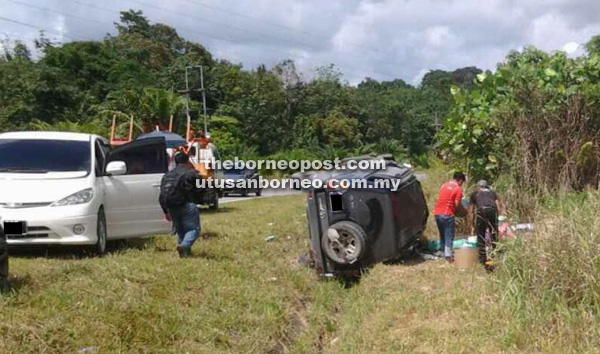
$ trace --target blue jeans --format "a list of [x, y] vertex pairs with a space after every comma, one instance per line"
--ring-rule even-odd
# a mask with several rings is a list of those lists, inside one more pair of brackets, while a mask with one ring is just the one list
[[198, 237], [200, 230], [200, 218], [197, 206], [193, 203], [189, 203], [177, 208], [169, 209], [169, 212], [178, 237], [178, 245], [187, 248], [191, 248], [193, 244]]
[[440, 245], [445, 257], [453, 257], [453, 243], [455, 235], [455, 217], [448, 215], [435, 215], [436, 223], [439, 231], [440, 237]]

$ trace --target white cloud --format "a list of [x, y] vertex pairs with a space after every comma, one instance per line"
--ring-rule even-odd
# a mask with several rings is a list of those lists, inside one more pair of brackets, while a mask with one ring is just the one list
[[531, 44], [548, 51], [555, 50], [563, 50], [565, 43], [585, 43], [592, 36], [596, 34], [600, 34], [600, 22], [596, 23], [583, 24], [576, 26], [570, 23], [567, 17], [561, 14], [553, 13], [548, 13], [535, 18], [531, 23], [529, 33], [532, 33], [529, 37]]
[[430, 70], [424, 68], [420, 70], [417, 75], [414, 76], [409, 82], [410, 84], [414, 86], [418, 86], [421, 82], [423, 78]]
[[581, 46], [580, 44], [574, 41], [573, 41], [566, 43], [562, 48], [563, 52], [564, 51], [569, 55], [577, 53]]

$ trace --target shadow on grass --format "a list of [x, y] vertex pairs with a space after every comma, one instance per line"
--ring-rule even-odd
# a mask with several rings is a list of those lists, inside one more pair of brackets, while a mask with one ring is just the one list
[[3, 289], [2, 293], [8, 293], [12, 292], [17, 293], [23, 288], [28, 287], [30, 287], [33, 282], [30, 275], [26, 275], [24, 276], [9, 276], [7, 286]]
[[[346, 290], [360, 284], [362, 278], [368, 275], [372, 267], [371, 266], [358, 270], [338, 272], [335, 277], [327, 278], [336, 281], [338, 281]], [[399, 258], [383, 262], [384, 265], [389, 266], [396, 266], [400, 265], [405, 266], [414, 266], [426, 261], [417, 253], [411, 250], [404, 253]], [[314, 261], [307, 262], [307, 255], [301, 255], [298, 260], [299, 264], [310, 268], [314, 268]]]
[[191, 259], [192, 258], [204, 259], [218, 261], [233, 261], [233, 258], [227, 255], [221, 254], [217, 254], [209, 252], [205, 250], [193, 250]]
[[206, 240], [216, 238], [220, 237], [219, 236], [219, 234], [215, 232], [207, 231], [202, 231], [200, 235], [199, 236], [200, 239]]
[[[71, 246], [49, 245], [20, 245], [18, 246], [9, 246], [9, 253], [10, 257], [21, 258], [43, 258], [73, 260], [99, 257], [86, 246]], [[106, 254], [117, 254], [131, 249], [140, 250], [146, 249], [154, 245], [154, 237], [146, 237], [144, 238], [138, 238], [123, 240], [108, 241], [107, 245]]]
[[342, 285], [344, 289], [349, 289], [355, 286], [359, 285], [362, 278], [369, 271], [366, 269], [362, 271], [362, 275], [358, 276], [340, 276], [335, 279]]
[[399, 265], [409, 266], [413, 266], [417, 265], [426, 261], [426, 260], [413, 250], [408, 251], [396, 259], [383, 262], [384, 265], [388, 265], [392, 266]]
[[132, 249], [137, 250], [142, 250], [150, 248], [155, 245], [155, 237], [145, 237], [143, 238], [136, 238], [120, 240], [112, 241], [107, 244], [107, 254], [117, 253], [125, 251]]
[[207, 207], [205, 207], [199, 208], [200, 214], [216, 214], [227, 213], [235, 211], [237, 208], [230, 206], [221, 206], [217, 209], [211, 209]]

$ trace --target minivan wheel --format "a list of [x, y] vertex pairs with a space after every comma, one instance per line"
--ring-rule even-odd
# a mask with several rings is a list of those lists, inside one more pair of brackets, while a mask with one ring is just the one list
[[106, 253], [107, 235], [106, 222], [105, 215], [103, 209], [100, 209], [98, 213], [97, 222], [97, 240], [96, 244], [94, 248], [95, 253], [100, 256], [104, 255]]
[[219, 205], [219, 198], [217, 197], [215, 197], [213, 201], [209, 206], [209, 209], [212, 210], [217, 210]]
[[322, 238], [321, 245], [327, 257], [332, 261], [338, 264], [346, 265], [355, 263], [363, 256], [365, 249], [365, 241], [367, 236], [364, 230], [357, 224], [351, 221], [340, 221], [330, 226], [327, 232]]

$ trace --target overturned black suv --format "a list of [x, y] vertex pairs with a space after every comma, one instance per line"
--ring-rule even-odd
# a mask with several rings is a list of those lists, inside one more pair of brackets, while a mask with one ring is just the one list
[[[302, 173], [296, 173], [292, 178], [305, 182], [303, 188], [310, 182], [311, 186], [303, 189], [307, 194], [307, 214], [312, 258], [319, 274], [326, 277], [337, 276], [358, 276], [363, 270], [376, 263], [398, 259], [403, 253], [416, 243], [425, 228], [428, 216], [426, 201], [420, 183], [416, 177], [412, 168], [397, 163], [387, 156], [367, 156], [347, 159], [342, 162], [342, 166], [339, 170]], [[365, 160], [385, 161], [377, 169], [357, 170], [347, 170], [348, 163]]]

